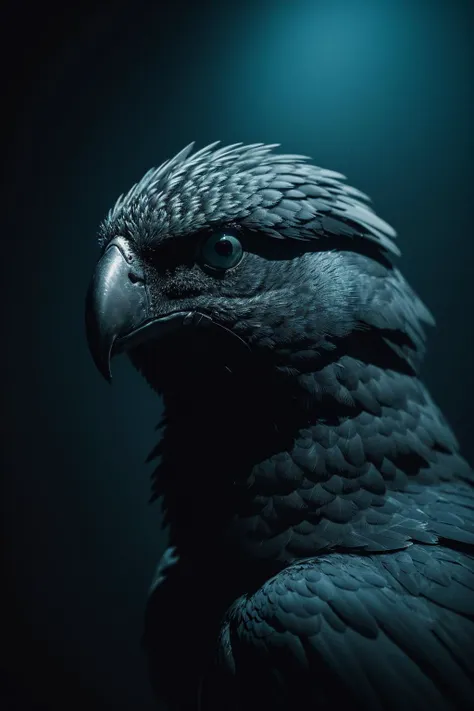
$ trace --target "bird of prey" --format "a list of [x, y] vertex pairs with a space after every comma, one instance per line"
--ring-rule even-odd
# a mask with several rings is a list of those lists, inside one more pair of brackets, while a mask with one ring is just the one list
[[435, 320], [395, 265], [399, 255], [394, 230], [374, 213], [365, 194], [347, 185], [343, 175], [314, 166], [306, 156], [278, 154], [277, 145], [213, 144], [193, 153], [193, 143], [157, 169], [150, 170], [127, 194], [120, 197], [100, 227], [100, 254], [86, 299], [86, 327], [90, 350], [100, 372], [109, 380], [111, 357], [123, 351], [165, 404], [158, 444], [149, 457], [154, 464], [152, 499], [161, 497], [170, 545], [158, 566], [146, 609], [143, 642], [156, 695], [173, 711], [247, 711], [342, 708], [369, 711], [443, 711], [474, 708], [474, 475], [459, 451], [455, 436], [418, 375], [425, 350], [425, 328]]

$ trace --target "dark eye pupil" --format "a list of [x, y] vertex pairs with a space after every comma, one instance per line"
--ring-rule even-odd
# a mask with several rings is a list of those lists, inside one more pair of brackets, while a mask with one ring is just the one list
[[231, 254], [233, 250], [233, 246], [231, 240], [223, 238], [217, 242], [214, 247], [216, 253], [220, 256], [225, 257]]

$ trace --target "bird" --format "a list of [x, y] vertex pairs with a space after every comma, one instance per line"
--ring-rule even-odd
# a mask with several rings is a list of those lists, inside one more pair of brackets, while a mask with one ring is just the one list
[[151, 501], [160, 499], [169, 544], [156, 569], [145, 610], [142, 642], [154, 693], [171, 711], [250, 711], [348, 708], [367, 711], [448, 711], [474, 709], [474, 476], [448, 423], [420, 377], [428, 327], [436, 325], [433, 316], [396, 266], [400, 253], [395, 230], [375, 213], [368, 195], [348, 185], [343, 174], [315, 166], [309, 156], [279, 153], [279, 144], [215, 143], [196, 151], [193, 143], [144, 177], [118, 199], [99, 227], [99, 253], [86, 298], [85, 324], [89, 350], [100, 373], [111, 382], [111, 359], [123, 352], [164, 404], [163, 416], [157, 427], [157, 444], [146, 461], [153, 465]]

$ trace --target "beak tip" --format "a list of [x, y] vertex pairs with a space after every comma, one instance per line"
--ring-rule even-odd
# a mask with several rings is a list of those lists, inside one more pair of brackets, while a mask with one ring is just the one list
[[108, 354], [106, 359], [101, 362], [96, 364], [100, 373], [110, 386], [112, 383], [111, 360], [112, 344], [108, 350]]
[[112, 375], [110, 366], [110, 362], [106, 364], [102, 362], [97, 362], [97, 359], [93, 359], [96, 369], [100, 375], [108, 384], [112, 384]]

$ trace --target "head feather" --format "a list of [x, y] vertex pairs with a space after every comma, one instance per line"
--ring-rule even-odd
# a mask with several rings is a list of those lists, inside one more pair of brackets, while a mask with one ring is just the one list
[[366, 239], [377, 245], [382, 251], [397, 255], [401, 254], [393, 241], [396, 235], [392, 227], [378, 217], [367, 203], [369, 197], [344, 183], [344, 175], [312, 165], [308, 156], [275, 153], [280, 144], [235, 144], [218, 148], [220, 142], [215, 142], [192, 154], [194, 143], [188, 145], [175, 156], [157, 168], [149, 170], [127, 193], [119, 198], [100, 227], [100, 240], [103, 245], [116, 234], [123, 234], [134, 240], [147, 243], [160, 238], [187, 235], [215, 225], [236, 222], [252, 232], [262, 231], [273, 237], [306, 240], [331, 238], [337, 236]]

